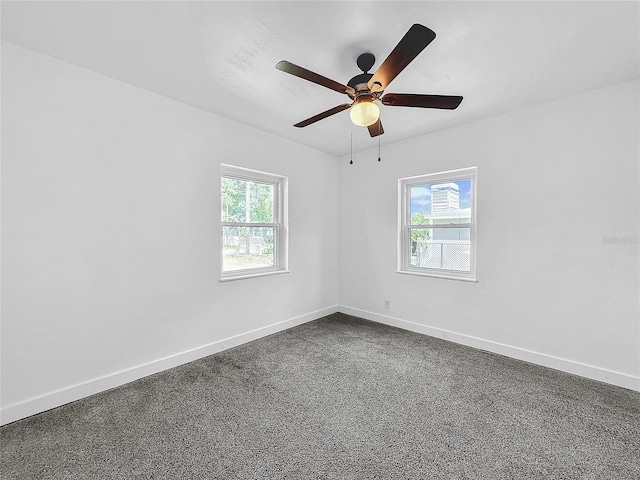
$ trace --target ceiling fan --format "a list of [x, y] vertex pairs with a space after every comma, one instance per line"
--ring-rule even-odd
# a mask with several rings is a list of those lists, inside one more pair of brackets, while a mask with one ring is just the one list
[[364, 72], [355, 76], [345, 85], [284, 60], [275, 65], [277, 69], [349, 96], [353, 102], [340, 105], [309, 118], [294, 125], [296, 127], [305, 127], [330, 116], [349, 109], [353, 124], [367, 127], [372, 138], [384, 133], [380, 117], [380, 111], [377, 102], [387, 106], [396, 106], [443, 109], [456, 109], [462, 101], [463, 96], [454, 96], [411, 94], [383, 93], [392, 80], [430, 44], [437, 35], [431, 30], [421, 24], [414, 24], [408, 31], [374, 74], [368, 73], [375, 62], [375, 56], [369, 52], [358, 56], [357, 65]]

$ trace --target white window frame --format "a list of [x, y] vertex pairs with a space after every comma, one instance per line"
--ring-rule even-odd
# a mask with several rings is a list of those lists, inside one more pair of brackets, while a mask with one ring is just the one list
[[[220, 281], [225, 281], [251, 278], [284, 273], [288, 273], [288, 177], [226, 164], [220, 164], [220, 181], [223, 177], [273, 185], [274, 189], [274, 219], [273, 223], [221, 222], [220, 233], [220, 256], [221, 262], [220, 266], [221, 276]], [[224, 227], [268, 227], [275, 228], [274, 256], [275, 265], [266, 267], [258, 267], [224, 272], [223, 237]]]
[[[417, 176], [398, 179], [398, 230], [397, 273], [477, 282], [476, 271], [477, 231], [477, 167], [470, 167], [460, 169]], [[423, 227], [423, 225], [410, 225], [410, 197], [411, 187], [427, 184], [447, 183], [463, 179], [471, 179], [471, 218], [469, 222], [462, 224], [458, 223], [438, 224], [436, 228], [470, 228], [470, 272], [432, 268], [410, 266], [411, 247], [410, 240], [410, 232], [411, 228]]]

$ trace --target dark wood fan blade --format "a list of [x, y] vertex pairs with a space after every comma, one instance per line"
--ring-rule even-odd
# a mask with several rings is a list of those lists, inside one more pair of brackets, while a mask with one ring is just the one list
[[380, 119], [377, 119], [379, 120], [375, 123], [367, 127], [369, 131], [371, 137], [375, 137], [383, 134], [384, 130]]
[[350, 87], [313, 72], [284, 60], [275, 65], [276, 69], [307, 80], [335, 91], [353, 96], [355, 95], [354, 89]]
[[423, 108], [450, 109], [452, 110], [457, 108], [463, 100], [462, 96], [423, 95], [419, 94], [403, 94], [387, 93], [381, 99], [381, 101], [384, 105], [391, 106], [418, 107]]
[[372, 92], [380, 91], [384, 90], [395, 77], [425, 48], [433, 41], [436, 35], [431, 29], [419, 24], [414, 24], [400, 41], [369, 81], [368, 85]]
[[296, 127], [300, 128], [305, 127], [318, 121], [340, 112], [345, 110], [351, 107], [351, 104], [343, 104], [309, 118], [294, 125]]

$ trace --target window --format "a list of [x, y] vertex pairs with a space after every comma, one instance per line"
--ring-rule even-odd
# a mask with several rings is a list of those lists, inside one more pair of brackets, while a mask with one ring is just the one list
[[476, 217], [477, 167], [463, 169], [400, 179], [399, 185], [398, 260], [398, 272], [412, 274], [476, 281], [476, 234], [477, 224]]
[[287, 217], [287, 177], [222, 164], [221, 169], [221, 192], [222, 266], [221, 281], [287, 272], [287, 248], [288, 240]]

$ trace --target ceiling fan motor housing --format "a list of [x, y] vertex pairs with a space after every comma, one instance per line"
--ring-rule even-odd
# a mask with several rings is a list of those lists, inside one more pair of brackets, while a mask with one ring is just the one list
[[366, 73], [362, 73], [362, 74], [357, 75], [350, 79], [347, 85], [355, 89], [358, 85], [362, 84], [366, 85], [373, 75], [373, 74]]
[[364, 72], [350, 79], [347, 85], [353, 88], [357, 91], [365, 90], [362, 88], [357, 88], [363, 84], [366, 85], [373, 76], [374, 75], [367, 72], [374, 66], [375, 60], [375, 56], [370, 53], [363, 53], [358, 57], [357, 62], [358, 67]]

